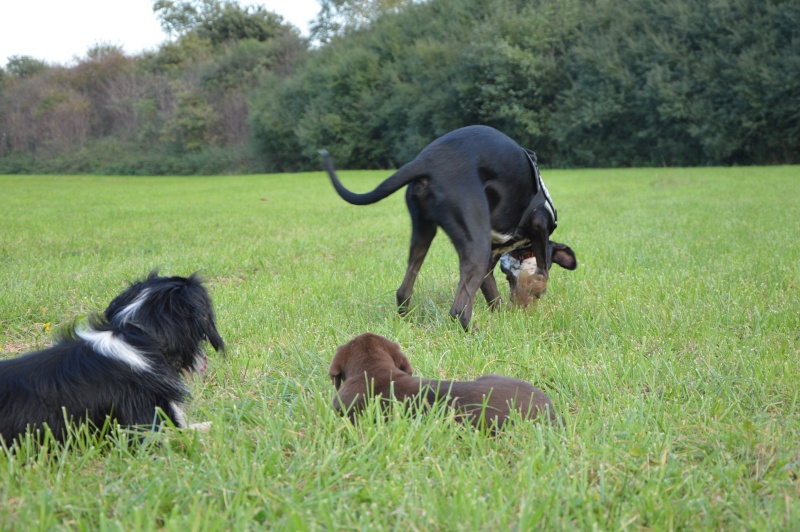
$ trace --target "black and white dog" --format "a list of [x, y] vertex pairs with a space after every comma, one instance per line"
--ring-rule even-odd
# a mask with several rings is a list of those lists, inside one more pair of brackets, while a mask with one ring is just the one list
[[488, 303], [494, 307], [499, 304], [499, 295], [493, 271], [502, 256], [508, 254], [519, 263], [527, 260], [523, 273], [504, 263], [503, 270], [510, 284], [512, 302], [523, 307], [545, 292], [552, 263], [572, 271], [578, 266], [575, 254], [569, 246], [549, 240], [557, 224], [557, 213], [538, 170], [535, 154], [523, 148], [500, 131], [486, 126], [468, 126], [448, 133], [432, 142], [414, 159], [399, 169], [370, 192], [359, 194], [346, 189], [338, 178], [328, 151], [321, 150], [325, 168], [336, 191], [345, 201], [355, 205], [367, 205], [382, 200], [407, 184], [406, 201], [412, 224], [411, 243], [406, 274], [396, 294], [400, 314], [406, 314], [419, 270], [439, 226], [449, 237], [458, 252], [460, 279], [450, 313], [466, 330], [470, 323], [475, 295], [480, 288]]
[[108, 418], [122, 426], [155, 427], [158, 423], [157, 410], [161, 410], [176, 427], [188, 426], [181, 405], [190, 396], [181, 374], [204, 371], [208, 360], [201, 345], [207, 340], [217, 352], [224, 349], [224, 343], [217, 330], [212, 302], [200, 278], [195, 273], [189, 277], [161, 277], [154, 270], [146, 279], [134, 283], [111, 302], [102, 316], [91, 316], [85, 326], [72, 326], [60, 334], [52, 347], [0, 362], [0, 438], [8, 445], [27, 431], [40, 433], [47, 425], [58, 442], [66, 438], [68, 424], [88, 423], [94, 427], [102, 427]]

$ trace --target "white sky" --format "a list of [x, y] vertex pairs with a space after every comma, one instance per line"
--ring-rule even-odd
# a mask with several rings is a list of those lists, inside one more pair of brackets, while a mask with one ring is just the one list
[[[9, 55], [27, 55], [50, 63], [71, 64], [76, 57], [85, 57], [87, 50], [99, 42], [121, 46], [127, 54], [137, 54], [142, 51], [154, 49], [169, 38], [162, 31], [158, 20], [152, 10], [153, 0], [0, 0], [0, 67], [5, 68]], [[269, 0], [255, 1], [239, 0], [240, 5], [262, 5], [268, 10], [282, 15], [286, 21], [297, 27], [304, 35], [308, 35], [308, 22], [316, 17], [319, 11], [319, 5], [316, 0]]]

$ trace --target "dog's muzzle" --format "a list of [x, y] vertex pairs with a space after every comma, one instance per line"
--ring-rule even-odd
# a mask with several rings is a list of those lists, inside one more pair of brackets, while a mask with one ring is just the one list
[[195, 363], [193, 368], [194, 372], [199, 374], [203, 373], [207, 370], [208, 362], [208, 358], [205, 352], [201, 351], [195, 359]]

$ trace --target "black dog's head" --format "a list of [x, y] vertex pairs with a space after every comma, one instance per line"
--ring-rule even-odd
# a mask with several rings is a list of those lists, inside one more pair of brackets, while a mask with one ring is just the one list
[[[574, 253], [569, 246], [549, 240], [546, 248], [547, 268], [543, 274], [542, 269], [538, 268], [532, 273], [523, 268], [518, 271], [516, 275], [511, 272], [505, 272], [510, 285], [511, 302], [516, 305], [525, 308], [535, 299], [539, 298], [546, 292], [549, 275], [546, 274], [554, 263], [566, 269], [573, 270], [577, 267], [577, 261]], [[520, 254], [520, 259], [524, 259], [525, 254]]]
[[[511, 300], [516, 306], [526, 307], [535, 299], [540, 298], [546, 291], [551, 267], [554, 263], [568, 270], [577, 269], [577, 261], [574, 251], [567, 245], [550, 240], [550, 236], [555, 228], [555, 214], [549, 209], [539, 207], [526, 214], [526, 218], [520, 226], [526, 229], [520, 232], [518, 238], [530, 241], [527, 246], [511, 251], [501, 257], [501, 270], [505, 273], [510, 286]], [[512, 260], [507, 262], [509, 256]]]
[[153, 270], [145, 280], [136, 282], [112, 301], [104, 312], [104, 316], [113, 329], [132, 334], [138, 332], [157, 344], [158, 349], [166, 358], [168, 363], [178, 371], [204, 371], [206, 364], [206, 357], [201, 344], [207, 340], [217, 352], [224, 349], [224, 343], [216, 328], [216, 322], [211, 299], [197, 274], [193, 274], [189, 277], [161, 277]]

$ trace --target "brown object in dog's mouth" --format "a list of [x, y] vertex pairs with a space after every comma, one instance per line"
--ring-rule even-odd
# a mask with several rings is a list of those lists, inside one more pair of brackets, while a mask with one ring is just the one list
[[541, 273], [531, 274], [524, 270], [521, 270], [511, 294], [511, 301], [522, 308], [527, 308], [534, 299], [538, 299], [546, 292], [547, 284], [547, 277]]
[[511, 251], [501, 257], [501, 268], [510, 280], [510, 299], [513, 304], [526, 309], [534, 299], [538, 299], [546, 292], [548, 275], [539, 268], [533, 252], [529, 251]]

